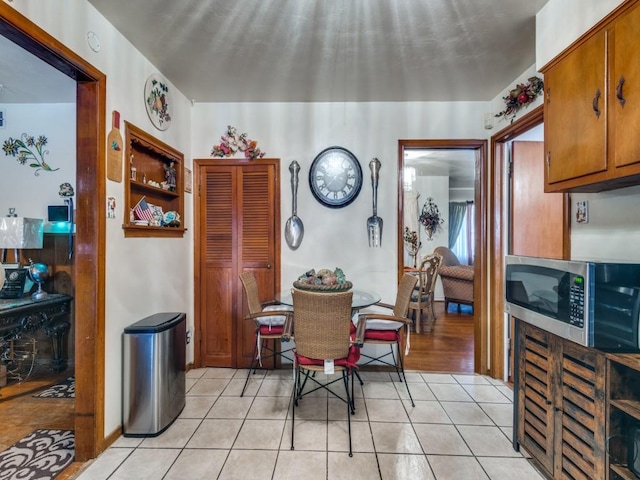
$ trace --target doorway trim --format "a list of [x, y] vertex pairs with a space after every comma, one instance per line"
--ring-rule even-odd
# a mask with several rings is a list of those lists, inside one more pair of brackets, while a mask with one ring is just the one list
[[468, 149], [476, 151], [474, 190], [475, 215], [474, 224], [476, 235], [474, 243], [475, 254], [474, 269], [474, 371], [481, 374], [488, 373], [488, 352], [491, 347], [488, 343], [488, 309], [487, 290], [488, 286], [487, 277], [487, 248], [487, 191], [487, 140], [467, 139], [444, 139], [440, 140], [398, 140], [398, 162], [397, 181], [398, 203], [397, 238], [397, 254], [398, 282], [403, 274], [403, 241], [402, 220], [404, 216], [403, 170], [405, 149]]
[[488, 251], [491, 257], [489, 264], [488, 275], [490, 279], [490, 289], [493, 300], [491, 303], [490, 318], [494, 320], [490, 330], [491, 353], [489, 374], [494, 378], [504, 379], [505, 346], [504, 297], [504, 262], [505, 236], [508, 232], [503, 232], [504, 218], [503, 206], [505, 201], [503, 185], [507, 180], [504, 168], [504, 144], [516, 137], [543, 123], [544, 119], [543, 106], [541, 105], [491, 137], [491, 146], [492, 158], [490, 186], [489, 210], [491, 214], [489, 221], [489, 230], [492, 234], [489, 240]]
[[76, 83], [76, 206], [77, 212], [76, 219], [74, 280], [75, 366], [76, 395], [75, 400], [75, 462], [83, 462], [96, 457], [104, 448], [104, 347], [105, 286], [106, 182], [105, 178], [106, 106], [106, 76], [27, 18], [4, 3], [0, 2], [0, 34], [73, 79]]

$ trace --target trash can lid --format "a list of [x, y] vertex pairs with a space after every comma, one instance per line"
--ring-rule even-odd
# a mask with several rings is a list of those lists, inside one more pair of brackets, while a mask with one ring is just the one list
[[171, 328], [184, 319], [187, 314], [180, 312], [166, 312], [162, 313], [158, 313], [147, 317], [125, 328], [124, 333], [157, 333]]

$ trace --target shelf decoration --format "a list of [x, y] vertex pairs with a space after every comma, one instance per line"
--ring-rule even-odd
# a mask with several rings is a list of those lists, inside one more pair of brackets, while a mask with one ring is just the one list
[[244, 153], [244, 158], [251, 159], [261, 158], [266, 154], [257, 147], [257, 141], [249, 139], [247, 133], [238, 134], [236, 128], [228, 125], [226, 134], [221, 137], [221, 144], [213, 146], [211, 156], [216, 157], [230, 157], [234, 155], [239, 151]]
[[407, 250], [412, 259], [413, 267], [416, 268], [417, 266], [417, 256], [418, 252], [421, 247], [421, 243], [419, 240], [418, 232], [410, 230], [409, 227], [405, 227], [403, 239]]
[[56, 171], [60, 168], [53, 168], [44, 161], [44, 156], [50, 152], [43, 148], [47, 143], [47, 138], [43, 135], [38, 136], [37, 139], [33, 136], [23, 133], [20, 138], [15, 139], [11, 137], [3, 142], [3, 150], [7, 156], [17, 157], [17, 161], [23, 166], [29, 161], [29, 166], [36, 169], [33, 175], [38, 176], [40, 171]]
[[510, 90], [508, 95], [502, 98], [505, 102], [506, 106], [505, 110], [495, 115], [495, 117], [502, 117], [506, 119], [510, 119], [511, 123], [515, 118], [516, 114], [523, 106], [527, 106], [535, 100], [538, 95], [542, 94], [544, 87], [543, 80], [540, 78], [535, 76], [529, 78], [526, 84], [518, 84], [514, 89]]
[[419, 218], [419, 222], [424, 226], [427, 235], [427, 239], [431, 241], [434, 234], [442, 229], [441, 225], [445, 222], [441, 217], [441, 215], [437, 206], [434, 202], [432, 197], [428, 197], [422, 208]]

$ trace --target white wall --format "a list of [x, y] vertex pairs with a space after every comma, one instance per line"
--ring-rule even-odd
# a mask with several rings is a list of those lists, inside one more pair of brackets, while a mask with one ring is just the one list
[[536, 15], [536, 66], [539, 70], [557, 55], [624, 1], [625, 0], [550, 0]]
[[[437, 206], [443, 220], [440, 230], [433, 234], [432, 238], [429, 239], [423, 226], [420, 226], [420, 239], [422, 246], [418, 254], [418, 265], [421, 258], [433, 252], [436, 247], [443, 246], [448, 246], [449, 218], [449, 176], [420, 176], [416, 178], [415, 189], [420, 195], [418, 203], [418, 214], [422, 213], [422, 208], [427, 201], [427, 197], [432, 197], [435, 205]], [[444, 296], [440, 279], [438, 277], [434, 294], [435, 300], [442, 300]]]
[[[305, 233], [301, 246], [294, 252], [282, 241], [282, 287], [287, 288], [300, 275], [311, 268], [330, 268], [341, 267], [356, 287], [380, 292], [385, 302], [394, 303], [397, 283], [397, 199], [398, 139], [454, 138], [486, 138], [482, 121], [487, 102], [463, 102], [451, 103], [437, 102], [417, 103], [306, 103], [196, 104], [193, 110], [193, 128], [192, 145], [194, 158], [208, 158], [213, 145], [218, 143], [229, 124], [256, 141], [268, 158], [281, 158], [281, 228], [291, 214], [291, 198], [289, 164], [294, 158], [301, 165], [297, 213], [304, 223]], [[365, 179], [361, 192], [353, 204], [341, 209], [329, 209], [318, 203], [309, 191], [308, 172], [314, 157], [323, 149], [333, 145], [343, 146], [355, 154], [361, 165]], [[377, 213], [383, 220], [382, 248], [368, 247], [366, 223], [372, 212], [372, 190], [368, 164], [373, 156], [381, 161]]]
[[[16, 208], [16, 215], [23, 217], [40, 218], [46, 221], [48, 216], [47, 205], [64, 205], [62, 198], [58, 195], [60, 184], [67, 182], [76, 188], [76, 111], [75, 104], [0, 104], [0, 109], [5, 110], [6, 126], [0, 130], [0, 143], [4, 145], [9, 138], [23, 140], [22, 133], [33, 136], [35, 140], [42, 135], [47, 138], [47, 143], [43, 148], [45, 162], [55, 171], [37, 170], [28, 165], [34, 162], [30, 159], [22, 166], [16, 157], [0, 153], [1, 168], [0, 181], [0, 216], [5, 216], [10, 208]], [[32, 151], [36, 152], [35, 147], [30, 147]], [[36, 158], [41, 159], [37, 153]]]
[[[192, 196], [186, 193], [184, 223], [189, 230], [183, 239], [137, 238], [124, 238], [122, 227], [124, 208], [124, 184], [107, 181], [107, 196], [115, 196], [117, 204], [117, 218], [107, 220], [106, 244], [106, 285], [105, 434], [109, 435], [121, 425], [122, 333], [126, 326], [153, 313], [168, 311], [187, 312], [189, 326], [193, 331], [193, 275]], [[8, 4], [33, 21], [76, 53], [107, 75], [106, 135], [111, 128], [111, 113], [113, 109], [120, 111], [122, 120], [127, 120], [184, 153], [186, 166], [191, 166], [190, 132], [191, 128], [191, 102], [170, 85], [174, 105], [172, 126], [164, 132], [155, 129], [147, 116], [144, 104], [144, 87], [146, 79], [157, 70], [110, 24], [85, 0], [61, 0], [54, 2], [43, 2], [36, 0], [22, 0]], [[91, 51], [86, 40], [88, 31], [94, 31], [100, 38], [102, 47], [98, 53]], [[189, 345], [188, 360], [193, 359], [193, 345]]]

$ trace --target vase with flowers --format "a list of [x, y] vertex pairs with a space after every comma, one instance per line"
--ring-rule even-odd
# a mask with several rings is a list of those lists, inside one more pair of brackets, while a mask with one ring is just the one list
[[444, 223], [444, 219], [442, 218], [438, 208], [432, 197], [428, 197], [422, 208], [422, 210], [419, 219], [420, 224], [424, 227], [427, 235], [427, 239], [431, 241], [434, 234], [442, 229], [441, 225]]
[[403, 239], [407, 250], [412, 259], [413, 267], [416, 268], [417, 264], [417, 254], [421, 246], [421, 242], [419, 241], [418, 232], [410, 230], [409, 227], [405, 227]]

